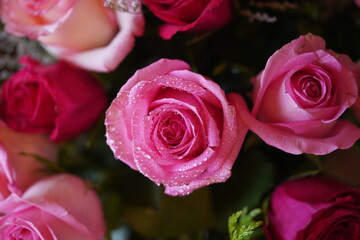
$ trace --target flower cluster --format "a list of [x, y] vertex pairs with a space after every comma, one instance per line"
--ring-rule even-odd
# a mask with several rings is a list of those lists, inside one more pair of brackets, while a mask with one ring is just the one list
[[[29, 0], [0, 0], [0, 19], [6, 32], [38, 43], [54, 59], [52, 63], [45, 63], [26, 54], [19, 59], [20, 68], [0, 85], [0, 239], [86, 239], [99, 240], [111, 235], [107, 232], [121, 225], [125, 230], [119, 239], [130, 239], [127, 235], [134, 230], [150, 238], [177, 237], [197, 228], [212, 231], [216, 219], [229, 212], [216, 212], [217, 204], [232, 212], [245, 205], [256, 206], [273, 188], [262, 234], [272, 240], [358, 239], [360, 235], [359, 216], [360, 189], [337, 168], [335, 173], [326, 168], [326, 158], [340, 160], [329, 153], [353, 154], [350, 165], [357, 166], [360, 131], [360, 66], [354, 60], [360, 58], [359, 47], [355, 53], [337, 48], [330, 49], [326, 43], [328, 35], [311, 33], [310, 28], [286, 35], [288, 43], [267, 49], [268, 55], [251, 50], [242, 59], [231, 51], [246, 50], [246, 43], [254, 47], [262, 38], [248, 30], [242, 30], [240, 26], [254, 27], [252, 15], [268, 16], [273, 13], [297, 11], [300, 15], [308, 5], [332, 7], [335, 3], [295, 3], [284, 1], [199, 0]], [[288, 180], [294, 173], [282, 158], [313, 162], [321, 166], [309, 176]], [[355, 6], [360, 1], [340, 1], [342, 7], [320, 16], [320, 22]], [[276, 177], [258, 185], [257, 169], [267, 169], [264, 174]], [[193, 223], [183, 219], [187, 212], [196, 215], [195, 219], [206, 219], [207, 224]], [[140, 172], [148, 182], [137, 189], [136, 172]], [[242, 196], [228, 192], [214, 183], [224, 183], [232, 187], [231, 192], [242, 192]], [[135, 201], [121, 192], [125, 185], [131, 188]], [[243, 217], [239, 224], [260, 225], [248, 223], [253, 217]], [[156, 27], [154, 40], [146, 44], [145, 38], [153, 39], [152, 26]], [[149, 197], [154, 209], [141, 201]], [[278, 18], [258, 24], [275, 24]], [[351, 23], [360, 29], [359, 18]], [[151, 193], [144, 187], [153, 183]], [[269, 13], [252, 12], [266, 9]], [[243, 165], [255, 166], [238, 170]], [[224, 202], [221, 195], [230, 195]], [[268, 58], [265, 62], [256, 55]], [[169, 219], [176, 219], [172, 226]], [[253, 196], [258, 187], [260, 192]]]

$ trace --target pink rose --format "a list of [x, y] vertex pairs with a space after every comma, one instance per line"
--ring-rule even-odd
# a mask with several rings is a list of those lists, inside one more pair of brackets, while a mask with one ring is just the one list
[[64, 0], [60, 1], [52, 0], [42, 1], [26, 0], [0, 0], [1, 7], [0, 12], [1, 19], [5, 24], [5, 30], [19, 36], [25, 36], [39, 40], [43, 43], [47, 50], [57, 57], [65, 60], [84, 68], [96, 71], [107, 72], [115, 69], [131, 50], [134, 44], [135, 36], [140, 36], [143, 34], [144, 20], [141, 13], [132, 14], [120, 12], [116, 13], [112, 10], [103, 6], [103, 0]]
[[158, 0], [144, 0], [144, 4], [146, 4], [153, 13], [154, 15], [163, 20], [166, 23], [160, 28], [159, 33], [162, 38], [167, 39], [171, 39], [173, 35], [180, 31], [188, 31], [195, 32], [213, 30], [222, 27], [230, 21], [232, 17], [234, 9], [234, 0]]
[[18, 239], [35, 240], [39, 239], [54, 240], [68, 240], [73, 239], [80, 240], [101, 240], [104, 236], [105, 228], [101, 205], [96, 193], [88, 187], [82, 179], [68, 174], [62, 174], [43, 179], [33, 185], [20, 197], [17, 195], [13, 194], [0, 203], [0, 239]]
[[[360, 87], [359, 86], [358, 89], [358, 96], [357, 100], [353, 106], [352, 107], [352, 111], [355, 116], [359, 122], [360, 120]], [[354, 71], [357, 77], [358, 85], [360, 86], [360, 65], [360, 60], [357, 61], [357, 65], [358, 66], [354, 67]], [[359, 1], [359, 5], [360, 7], [360, 3]]]
[[116, 157], [134, 169], [139, 171], [157, 184], [163, 184], [165, 188], [165, 193], [171, 195], [185, 195], [190, 193], [194, 190], [212, 183], [226, 181], [231, 174], [231, 168], [239, 152], [247, 130], [237, 115], [240, 95], [230, 93], [226, 96], [217, 84], [201, 75], [191, 72], [188, 64], [179, 60], [162, 59], [146, 67], [137, 71], [120, 90], [106, 113], [105, 123], [107, 130], [107, 143], [113, 151]]
[[20, 61], [25, 67], [6, 80], [3, 85], [0, 93], [0, 115], [9, 125], [16, 130], [31, 133], [50, 133], [50, 140], [58, 142], [67, 140], [74, 137], [86, 130], [93, 125], [99, 116], [104, 110], [107, 102], [106, 95], [103, 89], [93, 76], [82, 70], [73, 67], [63, 62], [49, 65], [42, 65], [29, 57], [24, 57]]
[[354, 72], [357, 67], [346, 55], [341, 55], [326, 49], [324, 40], [311, 34], [307, 34], [287, 44], [273, 54], [269, 59], [263, 71], [254, 79], [253, 108], [251, 115], [245, 109], [245, 104], [242, 100], [241, 116], [248, 127], [268, 144], [293, 154], [307, 153], [320, 155], [328, 153], [338, 148], [343, 149], [351, 147], [360, 137], [360, 129], [347, 120], [339, 119], [345, 110], [353, 105], [358, 97], [358, 89], [356, 79], [359, 75]]
[[355, 0], [355, 2], [360, 8], [360, 0]]
[[[57, 157], [57, 148], [55, 144], [53, 144], [47, 140], [46, 136], [42, 135], [32, 135], [16, 132], [8, 128], [4, 122], [0, 121], [0, 200], [2, 200], [11, 193], [21, 194], [24, 191], [35, 182], [47, 175], [46, 166], [39, 161], [35, 159], [32, 155], [41, 157], [50, 161], [56, 161]], [[27, 155], [22, 155], [21, 153], [25, 153]]]
[[267, 214], [268, 220], [268, 225], [266, 228], [267, 239], [272, 240], [320, 240], [324, 239], [351, 240], [357, 240], [360, 235], [360, 190], [348, 186], [329, 179], [318, 177], [310, 177], [286, 182], [277, 187], [271, 197], [269, 210]]

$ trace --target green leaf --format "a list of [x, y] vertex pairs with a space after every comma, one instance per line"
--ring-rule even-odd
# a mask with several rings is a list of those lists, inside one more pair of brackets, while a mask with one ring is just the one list
[[270, 191], [273, 186], [273, 167], [268, 155], [260, 151], [258, 147], [241, 153], [232, 170], [233, 172], [232, 176], [225, 183], [212, 185], [214, 206], [216, 213], [216, 223], [217, 229], [226, 232], [228, 231], [227, 220], [230, 214], [246, 206], [252, 208], [257, 207], [262, 201], [264, 196]]
[[230, 240], [250, 240], [254, 233], [256, 228], [257, 228], [263, 224], [263, 222], [261, 221], [256, 221], [253, 219], [261, 213], [261, 209], [253, 209], [252, 211], [248, 212], [248, 210], [246, 206], [244, 209], [233, 214], [229, 217], [228, 223], [228, 227], [230, 236]]
[[50, 160], [36, 154], [23, 152], [20, 152], [19, 155], [22, 156], [27, 156], [32, 157], [36, 160], [40, 162], [45, 165], [48, 169], [58, 173], [65, 172], [65, 170], [55, 163]]
[[203, 188], [194, 192], [187, 196], [181, 197], [174, 197], [168, 196], [160, 192], [159, 206], [158, 208], [129, 205], [124, 207], [126, 220], [137, 232], [148, 237], [158, 238], [159, 237], [163, 238], [174, 237], [184, 234], [191, 233], [203, 229], [205, 229], [212, 226], [214, 222], [213, 219], [211, 199], [209, 188]]

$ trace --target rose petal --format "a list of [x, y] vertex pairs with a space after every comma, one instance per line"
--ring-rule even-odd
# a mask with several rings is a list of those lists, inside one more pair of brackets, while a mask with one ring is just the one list
[[360, 137], [360, 129], [349, 121], [343, 120], [339, 120], [329, 135], [318, 138], [303, 137], [287, 131], [275, 127], [262, 122], [253, 117], [246, 108], [246, 103], [242, 100], [240, 101], [241, 107], [239, 112], [242, 119], [248, 127], [268, 144], [289, 153], [296, 154], [307, 153], [319, 155], [327, 154], [339, 148], [344, 149], [351, 147]]
[[108, 72], [114, 70], [119, 64], [128, 54], [132, 49], [135, 43], [135, 36], [139, 36], [143, 35], [144, 19], [142, 14], [132, 14], [124, 12], [117, 12], [117, 19], [120, 29], [117, 34], [107, 46], [89, 50], [81, 51], [73, 50], [59, 46], [44, 45], [45, 48], [51, 53], [61, 58], [82, 68], [99, 72]]
[[[61, 216], [61, 219], [66, 222], [71, 226], [75, 228], [80, 232], [84, 232], [84, 235], [88, 235], [92, 236], [96, 239], [100, 239], [104, 236], [105, 228], [103, 217], [101, 204], [95, 192], [87, 187], [84, 181], [81, 179], [72, 175], [66, 174], [59, 174], [42, 180], [33, 185], [23, 194], [22, 198], [37, 206], [42, 210], [56, 217]], [[68, 216], [56, 214], [54, 211], [54, 206], [60, 206]], [[50, 226], [55, 229], [56, 225]], [[69, 196], [71, 196], [71, 201], [69, 200]]]

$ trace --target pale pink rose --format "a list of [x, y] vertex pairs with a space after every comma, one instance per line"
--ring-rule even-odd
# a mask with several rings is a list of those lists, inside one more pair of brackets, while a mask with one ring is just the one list
[[[356, 78], [358, 77], [357, 66], [347, 56], [338, 54], [330, 50], [325, 49], [325, 43], [323, 39], [310, 33], [287, 44], [273, 54], [269, 59], [264, 69], [254, 80], [253, 100], [254, 104], [251, 114], [247, 111], [241, 111], [241, 116], [250, 129], [254, 132], [268, 144], [293, 154], [308, 153], [322, 155], [339, 148], [344, 149], [351, 147], [360, 137], [360, 129], [348, 120], [339, 119], [345, 110], [353, 105], [358, 97], [358, 90]], [[241, 101], [244, 108], [246, 103]]]
[[[360, 85], [360, 60], [358, 60], [357, 62], [357, 66], [356, 70], [357, 68], [356, 74], [357, 72], [357, 76], [359, 76], [357, 79], [358, 83], [358, 96], [357, 100], [353, 106], [352, 107], [352, 111], [355, 116], [359, 122], [360, 120], [360, 87], [359, 87]], [[360, 0], [359, 2], [359, 7], [360, 5]]]
[[36, 240], [40, 239], [47, 240], [99, 240], [104, 237], [105, 227], [101, 204], [95, 192], [89, 188], [83, 180], [75, 176], [67, 174], [62, 174], [42, 179], [33, 185], [21, 196], [13, 194], [0, 203], [0, 239], [17, 239]]
[[139, 171], [157, 184], [163, 184], [165, 188], [165, 193], [171, 195], [185, 195], [190, 193], [194, 190], [213, 183], [226, 181], [230, 177], [232, 166], [239, 152], [247, 130], [237, 114], [241, 96], [233, 93], [226, 95], [216, 83], [199, 74], [191, 72], [188, 64], [179, 60], [162, 59], [136, 72], [123, 86], [107, 111], [105, 122], [107, 130], [107, 143], [113, 151], [116, 157], [134, 169]]
[[[43, 135], [27, 134], [16, 132], [7, 127], [1, 120], [0, 123], [0, 198], [1, 200], [11, 193], [15, 193], [20, 194], [36, 181], [47, 175], [46, 166], [37, 160], [32, 156], [29, 155], [35, 155], [51, 161], [56, 161], [57, 157], [57, 146], [48, 141], [46, 136]], [[23, 155], [21, 153], [24, 153], [28, 155]]]
[[107, 72], [115, 69], [131, 50], [135, 41], [135, 36], [143, 35], [144, 19], [141, 13], [129, 14], [131, 13], [117, 12], [103, 6], [103, 0], [64, 0], [60, 1], [54, 0], [40, 1], [6, 0], [0, 0], [1, 6], [1, 19], [5, 24], [6, 31], [21, 36], [26, 36], [34, 39], [38, 39], [50, 53], [59, 58], [63, 59], [83, 68], [101, 72]]

